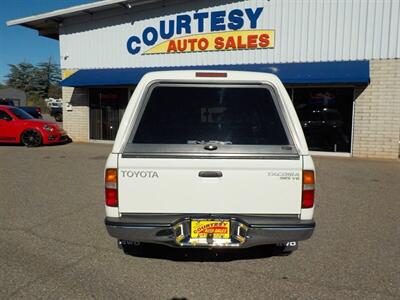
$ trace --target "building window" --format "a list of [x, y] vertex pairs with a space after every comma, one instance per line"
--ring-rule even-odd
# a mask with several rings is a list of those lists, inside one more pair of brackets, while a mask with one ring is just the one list
[[316, 151], [339, 152], [351, 152], [351, 143], [352, 123], [354, 92], [354, 88], [295, 88], [292, 93], [293, 97], [293, 102], [302, 126], [310, 151]]
[[119, 125], [128, 102], [128, 88], [119, 88], [109, 89], [103, 88], [105, 89], [90, 89], [90, 139], [97, 140], [114, 140], [118, 131]]

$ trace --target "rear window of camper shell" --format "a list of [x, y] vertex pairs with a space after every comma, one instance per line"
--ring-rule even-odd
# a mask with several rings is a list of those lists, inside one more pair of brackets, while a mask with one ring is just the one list
[[201, 145], [206, 144], [235, 145], [290, 145], [290, 140], [286, 130], [273, 92], [264, 86], [240, 86], [184, 85], [160, 84], [152, 87], [140, 113], [129, 142], [133, 144]]

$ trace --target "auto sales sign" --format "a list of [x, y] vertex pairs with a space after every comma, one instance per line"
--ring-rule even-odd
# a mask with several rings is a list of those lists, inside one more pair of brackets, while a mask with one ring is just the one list
[[189, 14], [180, 14], [168, 19], [167, 18], [156, 21], [154, 25], [145, 27], [142, 31], [129, 37], [126, 43], [126, 49], [132, 55], [167, 54], [171, 54], [192, 52], [225, 51], [274, 48], [275, 31], [270, 29], [263, 29], [259, 28], [260, 18], [263, 13], [264, 7], [256, 7], [254, 8], [236, 9], [228, 10], [199, 11]]

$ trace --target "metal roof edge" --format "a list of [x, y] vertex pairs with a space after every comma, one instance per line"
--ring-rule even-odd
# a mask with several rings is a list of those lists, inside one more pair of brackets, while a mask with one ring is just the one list
[[96, 8], [104, 7], [116, 4], [127, 2], [129, 3], [129, 0], [103, 0], [92, 3], [84, 4], [70, 7], [36, 15], [26, 17], [7, 21], [6, 24], [7, 26], [22, 25], [25, 23], [47, 19], [61, 16], [84, 11]]

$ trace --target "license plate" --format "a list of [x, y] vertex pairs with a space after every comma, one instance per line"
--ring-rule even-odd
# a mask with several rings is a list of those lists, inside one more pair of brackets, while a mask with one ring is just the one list
[[207, 238], [208, 234], [212, 234], [214, 239], [230, 239], [230, 221], [226, 220], [191, 220], [191, 238]]

